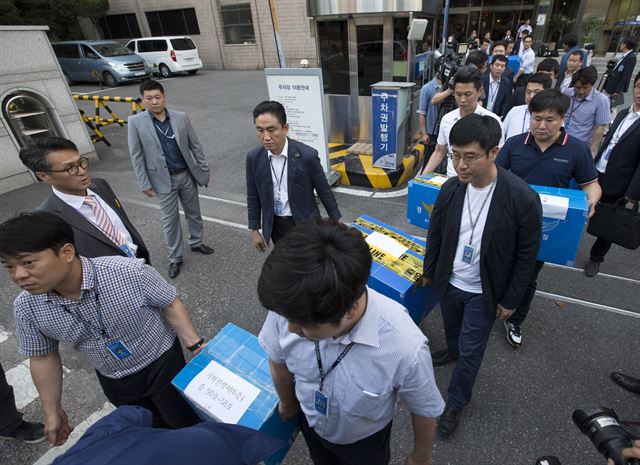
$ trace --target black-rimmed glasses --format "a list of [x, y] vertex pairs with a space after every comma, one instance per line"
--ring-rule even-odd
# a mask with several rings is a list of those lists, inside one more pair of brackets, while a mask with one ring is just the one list
[[66, 172], [70, 175], [78, 175], [79, 171], [79, 168], [86, 170], [89, 164], [89, 160], [85, 157], [81, 157], [78, 161], [68, 166], [67, 168], [59, 170], [38, 170], [44, 172]]

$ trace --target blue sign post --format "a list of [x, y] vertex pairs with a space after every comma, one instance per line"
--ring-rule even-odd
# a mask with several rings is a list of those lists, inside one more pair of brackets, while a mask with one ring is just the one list
[[397, 89], [384, 89], [372, 88], [372, 95], [373, 139], [373, 166], [380, 168], [392, 169], [396, 169], [397, 145], [396, 131], [397, 127], [397, 107], [398, 93]]

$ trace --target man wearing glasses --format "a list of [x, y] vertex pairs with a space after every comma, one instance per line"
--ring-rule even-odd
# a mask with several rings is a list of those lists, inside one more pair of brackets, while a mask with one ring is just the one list
[[110, 256], [117, 255], [142, 258], [150, 265], [150, 256], [141, 236], [130, 221], [125, 211], [108, 183], [102, 179], [89, 177], [88, 168], [89, 163], [87, 158], [81, 156], [75, 144], [70, 140], [57, 137], [39, 137], [31, 140], [20, 152], [20, 158], [23, 164], [33, 172], [39, 180], [51, 185], [52, 193], [37, 209], [57, 214], [73, 228], [76, 247], [79, 254], [86, 257]]
[[189, 231], [188, 243], [192, 251], [208, 255], [215, 251], [203, 243], [203, 221], [201, 216], [198, 192], [198, 186], [208, 186], [210, 171], [203, 151], [188, 117], [185, 113], [174, 110], [168, 111], [163, 86], [155, 80], [145, 80], [139, 87], [147, 111], [128, 117], [128, 142], [133, 168], [137, 178], [140, 190], [148, 197], [157, 196], [163, 217], [163, 226], [165, 242], [169, 252], [169, 278], [175, 278], [179, 273], [183, 261], [182, 257], [183, 239], [179, 211], [179, 200], [184, 211]]
[[471, 114], [462, 118], [451, 128], [450, 139], [452, 148], [450, 158], [458, 176], [449, 180], [443, 185], [432, 212], [427, 241], [428, 246], [424, 262], [423, 285], [431, 285], [438, 295], [444, 326], [447, 349], [431, 354], [434, 368], [455, 361], [447, 397], [445, 410], [439, 420], [437, 431], [443, 437], [451, 435], [458, 426], [462, 410], [471, 400], [473, 386], [496, 318], [504, 321], [513, 314], [518, 303], [522, 300], [534, 270], [541, 238], [542, 210], [539, 197], [522, 179], [495, 165], [502, 133], [499, 123], [491, 116]]

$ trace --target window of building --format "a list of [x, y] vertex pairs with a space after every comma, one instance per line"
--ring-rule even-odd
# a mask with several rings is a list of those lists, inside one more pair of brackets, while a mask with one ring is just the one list
[[255, 44], [255, 37], [252, 19], [251, 5], [247, 3], [245, 4], [223, 5], [220, 7], [224, 34], [226, 44]]
[[141, 35], [136, 15], [132, 13], [133, 14], [126, 14], [108, 15], [99, 19], [99, 25], [105, 39], [115, 39], [134, 38], [141, 37]]
[[182, 35], [185, 34], [200, 34], [199, 28], [194, 7], [193, 8], [181, 9], [145, 12], [149, 25], [152, 36]]

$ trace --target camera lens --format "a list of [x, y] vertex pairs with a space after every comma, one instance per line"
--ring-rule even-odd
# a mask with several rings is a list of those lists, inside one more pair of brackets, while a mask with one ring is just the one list
[[628, 434], [621, 426], [618, 418], [614, 410], [606, 408], [600, 408], [589, 412], [580, 409], [575, 411], [572, 416], [573, 422], [591, 441], [598, 451], [606, 457], [612, 459], [615, 465], [627, 465], [627, 461], [622, 457], [622, 448], [631, 447], [632, 443], [631, 439]]

